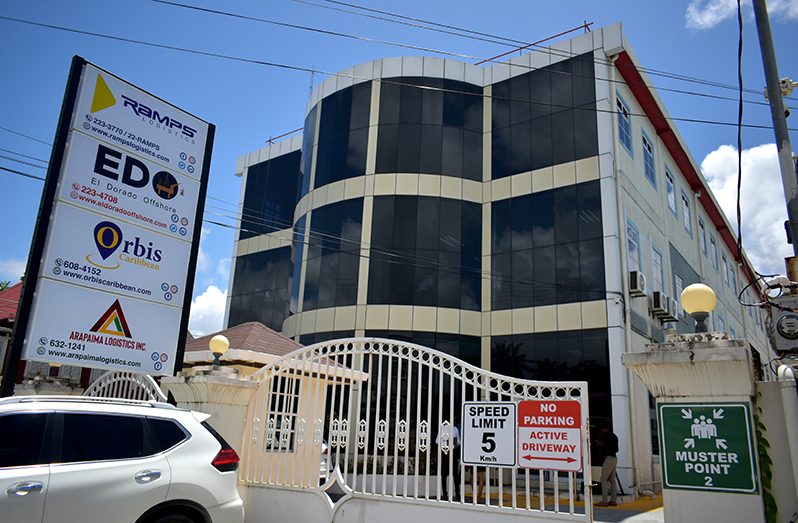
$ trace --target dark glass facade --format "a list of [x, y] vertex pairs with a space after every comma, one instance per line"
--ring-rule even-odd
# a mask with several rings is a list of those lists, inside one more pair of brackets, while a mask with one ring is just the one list
[[311, 177], [312, 164], [314, 153], [314, 141], [316, 126], [317, 107], [314, 107], [307, 116], [304, 123], [300, 170], [299, 191], [300, 198], [309, 192]]
[[492, 90], [492, 178], [496, 179], [549, 166], [598, 155], [595, 82], [593, 54], [586, 54], [494, 84]]
[[300, 167], [301, 151], [295, 151], [249, 167], [247, 175], [240, 234], [238, 239], [243, 239], [272, 232], [290, 227], [293, 220], [294, 209], [298, 200], [298, 185], [300, 181]]
[[384, 338], [412, 343], [435, 349], [462, 360], [477, 367], [481, 367], [481, 342], [479, 337], [444, 333], [405, 331], [386, 331], [370, 330], [366, 332], [366, 337]]
[[491, 302], [493, 310], [527, 307], [603, 299], [605, 295], [604, 262], [602, 234], [600, 189], [599, 180], [494, 202], [492, 206]]
[[368, 303], [443, 307], [479, 310], [481, 303], [481, 205], [458, 200], [430, 197], [404, 196], [382, 196], [374, 198], [369, 272]]
[[231, 300], [228, 327], [252, 321], [257, 321], [277, 331], [282, 330], [282, 324], [289, 313], [289, 297], [292, 268], [290, 246], [236, 257], [233, 288], [231, 292]]
[[302, 335], [299, 337], [299, 341], [302, 345], [306, 346], [330, 340], [354, 337], [355, 333], [352, 330], [348, 331], [319, 332]]
[[303, 307], [303, 311], [356, 304], [360, 256], [360, 246], [363, 206], [363, 199], [359, 198], [336, 203], [313, 210], [311, 215], [309, 241], [307, 247], [307, 255]]
[[314, 187], [320, 187], [333, 182], [365, 174], [371, 92], [371, 82], [365, 82], [339, 91], [324, 98], [322, 102], [319, 126], [318, 147]]
[[594, 420], [600, 418], [611, 419], [611, 397], [609, 365], [608, 335], [606, 329], [589, 329], [587, 330], [565, 331], [504, 336], [493, 336], [491, 342], [491, 370], [497, 373], [525, 379], [552, 381], [570, 380], [577, 381], [587, 381], [590, 400], [590, 418]]
[[482, 117], [483, 109], [482, 88], [459, 81], [430, 78], [403, 77], [386, 79], [381, 83], [376, 165], [376, 173], [420, 173], [437, 174], [482, 181]]

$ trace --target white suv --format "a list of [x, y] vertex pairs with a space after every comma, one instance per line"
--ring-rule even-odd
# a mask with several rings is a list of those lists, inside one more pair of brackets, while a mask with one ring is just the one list
[[148, 523], [240, 523], [244, 520], [243, 504], [236, 487], [237, 453], [205, 422], [210, 415], [179, 409], [164, 403], [65, 396], [0, 398], [0, 520], [17, 523], [91, 522]]

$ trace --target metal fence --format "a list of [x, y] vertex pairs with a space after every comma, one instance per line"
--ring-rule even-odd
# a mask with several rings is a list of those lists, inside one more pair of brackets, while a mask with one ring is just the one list
[[[489, 372], [432, 349], [412, 344], [376, 338], [353, 338], [320, 343], [298, 350], [261, 369], [255, 376], [261, 384], [250, 404], [242, 456], [241, 480], [250, 485], [327, 489], [339, 483], [342, 496], [378, 496], [466, 504], [493, 509], [552, 512], [580, 521], [592, 521], [590, 488], [585, 489], [585, 509], [579, 508], [580, 485], [591, 483], [587, 428], [587, 384], [583, 382], [548, 382], [517, 379]], [[464, 465], [459, 460], [460, 448], [455, 433], [463, 401], [493, 401], [516, 402], [523, 400], [578, 400], [581, 406], [581, 438], [582, 474], [509, 467]], [[449, 488], [442, 486], [444, 477]]]
[[151, 401], [166, 402], [167, 398], [152, 376], [121, 371], [111, 371], [103, 374], [89, 386], [83, 394], [83, 396]]

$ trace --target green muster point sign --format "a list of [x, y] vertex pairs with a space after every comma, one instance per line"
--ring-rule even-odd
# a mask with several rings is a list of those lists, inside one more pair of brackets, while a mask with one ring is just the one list
[[658, 416], [662, 446], [663, 479], [665, 488], [753, 493], [758, 491], [756, 477], [749, 403], [668, 403], [658, 405]]

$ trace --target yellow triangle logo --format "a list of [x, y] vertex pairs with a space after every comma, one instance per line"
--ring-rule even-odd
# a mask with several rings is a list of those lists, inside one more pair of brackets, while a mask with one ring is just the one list
[[98, 74], [95, 86], [90, 112], [97, 112], [112, 106], [116, 103], [116, 100], [108, 86], [100, 74]]

